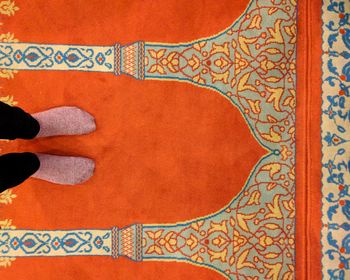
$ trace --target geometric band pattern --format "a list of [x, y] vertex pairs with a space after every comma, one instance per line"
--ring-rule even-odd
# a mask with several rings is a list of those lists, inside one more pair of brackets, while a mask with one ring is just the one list
[[138, 42], [124, 46], [117, 44], [111, 47], [97, 46], [61, 45], [32, 44], [24, 43], [10, 43], [2, 42], [0, 45], [0, 69], [23, 70], [51, 70], [66, 71], [75, 70], [87, 72], [110, 72], [116, 75], [125, 74], [133, 77], [137, 79], [144, 79], [144, 42]]
[[120, 256], [124, 256], [138, 262], [142, 259], [141, 244], [142, 225], [133, 225], [118, 230], [116, 227], [108, 230], [98, 230], [94, 229], [78, 230], [49, 230], [45, 231], [29, 230], [22, 230], [4, 229], [0, 230], [0, 255], [8, 257], [29, 257], [44, 256], [48, 257], [67, 256], [109, 256], [116, 258]]

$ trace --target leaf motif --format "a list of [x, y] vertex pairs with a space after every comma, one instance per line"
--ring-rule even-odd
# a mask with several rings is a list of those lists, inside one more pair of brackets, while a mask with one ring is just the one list
[[251, 54], [249, 46], [254, 44], [258, 39], [259, 38], [247, 38], [243, 36], [240, 36], [238, 40], [240, 46], [243, 52], [248, 55], [251, 56]]
[[165, 72], [164, 68], [160, 65], [158, 64], [156, 69], [158, 73], [159, 72], [161, 74], [165, 74]]
[[0, 229], [15, 229], [16, 227], [12, 225], [12, 220], [10, 219], [6, 219], [4, 220], [0, 220]]
[[269, 229], [272, 230], [278, 229], [279, 227], [277, 224], [273, 223], [267, 223], [269, 224], [265, 224], [264, 226]]
[[249, 99], [247, 100], [250, 107], [253, 112], [253, 113], [258, 114], [261, 112], [260, 103], [262, 102], [259, 100], [254, 101]]
[[196, 261], [194, 262], [202, 263], [204, 261], [202, 257], [201, 258], [197, 252], [196, 254], [195, 254], [191, 256], [191, 260]]
[[7, 267], [11, 266], [12, 262], [16, 260], [17, 259], [10, 257], [12, 258], [6, 257], [0, 257], [0, 267], [6, 268]]
[[260, 201], [261, 194], [260, 191], [257, 190], [252, 193], [248, 202], [247, 205], [251, 205], [254, 204], [259, 205]]
[[0, 34], [0, 42], [12, 42], [14, 43], [19, 41], [19, 40], [15, 38], [13, 33], [7, 32], [9, 33]]
[[270, 54], [281, 54], [281, 51], [279, 49], [275, 48], [269, 48], [264, 51]]
[[18, 73], [18, 71], [17, 70], [1, 69], [0, 70], [0, 78], [8, 79], [12, 79], [14, 78], [14, 74]]
[[271, 182], [273, 183], [269, 183], [266, 189], [269, 190], [273, 190], [277, 185], [277, 183]]
[[155, 240], [159, 238], [163, 232], [164, 230], [162, 229], [155, 232], [151, 231], [146, 231], [146, 233], [149, 237], [150, 238], [153, 240]]
[[257, 92], [256, 88], [251, 85], [247, 84], [248, 81], [250, 77], [250, 73], [247, 73], [241, 77], [238, 83], [238, 85], [237, 87], [239, 91], [250, 90], [256, 92]]
[[227, 42], [226, 42], [221, 45], [216, 45], [218, 44], [213, 43], [211, 52], [210, 52], [212, 55], [218, 53], [223, 53], [227, 55], [228, 56], [230, 55], [228, 45], [229, 47], [229, 43]]
[[12, 16], [16, 13], [15, 12], [19, 10], [20, 9], [16, 6], [14, 1], [12, 0], [4, 0], [6, 1], [1, 1], [0, 6], [0, 14], [6, 15], [8, 16]]
[[222, 81], [225, 85], [226, 84], [228, 83], [229, 71], [224, 72], [226, 73], [211, 73], [212, 77], [212, 82], [214, 83], [218, 81]]
[[269, 269], [269, 273], [266, 275], [266, 279], [277, 280], [281, 279], [279, 277], [282, 268], [282, 264], [281, 263], [271, 264], [267, 263], [263, 263], [264, 266], [268, 269]]
[[239, 255], [237, 263], [237, 269], [241, 269], [246, 267], [255, 268], [255, 265], [253, 263], [246, 261], [247, 257], [249, 253], [249, 249], [246, 250]]
[[227, 234], [228, 232], [227, 226], [226, 223], [227, 221], [225, 220], [220, 223], [211, 222], [210, 226], [210, 230], [209, 228], [208, 233], [219, 232], [223, 232]]
[[152, 58], [156, 59], [157, 57], [157, 52], [155, 50], [151, 49], [147, 51], [149, 52], [149, 53]]
[[4, 204], [7, 205], [12, 203], [13, 199], [17, 197], [17, 195], [12, 193], [12, 191], [13, 190], [9, 189], [1, 193], [0, 194], [0, 204]]
[[288, 217], [290, 218], [294, 218], [295, 216], [295, 210], [294, 199], [290, 199], [288, 202], [288, 200], [284, 200], [282, 203], [284, 207], [289, 213]]
[[206, 42], [205, 41], [201, 41], [203, 42], [195, 43], [193, 46], [193, 48], [197, 50], [197, 51], [201, 51], [201, 50], [206, 44]]
[[151, 254], [155, 253], [159, 255], [164, 255], [163, 251], [162, 250], [159, 246], [156, 245], [152, 245], [147, 249], [146, 254]]
[[249, 229], [247, 225], [246, 220], [250, 220], [256, 216], [256, 214], [237, 214], [237, 221], [239, 226], [245, 231], [249, 232]]
[[266, 77], [266, 81], [271, 83], [275, 83], [281, 80], [282, 79], [275, 76], [271, 76], [267, 78]]
[[248, 29], [252, 29], [256, 28], [257, 29], [261, 29], [261, 25], [262, 17], [258, 14], [254, 16], [249, 26], [248, 25]]
[[267, 115], [267, 118], [270, 123], [277, 123], [277, 119], [270, 115]]
[[268, 11], [268, 15], [272, 15], [274, 13], [279, 9], [275, 7], [272, 8], [271, 7]]
[[276, 253], [270, 252], [272, 253], [269, 253], [263, 256], [266, 258], [269, 259], [274, 259], [278, 257], [279, 255]]
[[283, 217], [281, 209], [279, 205], [279, 203], [280, 195], [276, 195], [273, 201], [273, 204], [269, 203], [268, 202], [267, 206], [270, 211], [271, 212], [266, 215], [265, 216], [266, 219], [271, 218], [282, 219]]
[[213, 262], [215, 260], [219, 260], [224, 263], [226, 262], [227, 253], [228, 251], [226, 247], [223, 251], [217, 252], [209, 250], [208, 251], [208, 252], [210, 256], [210, 261]]
[[188, 60], [188, 64], [191, 66], [193, 72], [194, 71], [198, 69], [200, 65], [200, 61], [198, 57], [197, 56], [193, 54], [191, 58]]
[[[268, 103], [273, 103], [273, 106], [276, 111], [281, 112], [280, 104], [282, 95], [283, 95], [284, 89], [282, 88], [274, 88], [266, 87], [268, 92], [270, 93], [270, 95], [267, 100]], [[271, 77], [266, 80], [273, 78]]]
[[153, 64], [155, 65], [152, 65], [150, 69], [148, 71], [149, 73], [153, 73], [157, 71], [157, 64]]
[[199, 231], [199, 229], [203, 226], [204, 222], [205, 221], [199, 221], [191, 224], [191, 228], [192, 228], [197, 231]]
[[271, 36], [272, 37], [267, 40], [267, 43], [278, 43], [283, 44], [284, 42], [284, 40], [281, 31], [281, 25], [282, 21], [281, 19], [277, 19], [275, 23], [274, 28], [268, 28], [268, 30]]
[[266, 140], [270, 142], [272, 142], [276, 143], [280, 142], [282, 138], [280, 133], [276, 132], [273, 127], [271, 127], [269, 133], [270, 134], [261, 134], [262, 137]]
[[281, 164], [277, 163], [272, 163], [270, 164], [264, 165], [261, 169], [261, 170], [268, 171], [269, 171], [269, 175], [272, 180], [274, 176], [275, 175], [281, 171]]

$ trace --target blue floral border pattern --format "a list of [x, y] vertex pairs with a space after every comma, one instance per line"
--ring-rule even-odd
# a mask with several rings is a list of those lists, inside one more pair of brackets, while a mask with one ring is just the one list
[[322, 181], [323, 204], [322, 209], [323, 216], [322, 221], [323, 225], [322, 232], [322, 267], [323, 279], [350, 279], [350, 0], [323, 0], [323, 54], [322, 58], [323, 62], [322, 68], [323, 72], [322, 97], [323, 101], [322, 110], [322, 172], [323, 176]]

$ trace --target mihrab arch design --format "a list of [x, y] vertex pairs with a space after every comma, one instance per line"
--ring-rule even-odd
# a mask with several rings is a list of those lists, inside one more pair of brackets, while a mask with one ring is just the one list
[[55, 45], [9, 42], [0, 43], [0, 68], [8, 70], [46, 70], [98, 72], [105, 72], [117, 75], [126, 74], [140, 80], [154, 79], [183, 81], [215, 90], [232, 102], [241, 112], [258, 142], [267, 150], [267, 154], [257, 163], [241, 192], [226, 206], [216, 213], [189, 221], [162, 225], [134, 225], [124, 228], [44, 231], [40, 230], [4, 229], [0, 231], [0, 257], [70, 256], [74, 255], [89, 256], [93, 255], [118, 257], [124, 256], [137, 261], [155, 260], [159, 261], [166, 260], [183, 261], [211, 268], [231, 279], [249, 277], [260, 279], [291, 279], [294, 273], [294, 221], [295, 113], [295, 86], [296, 0], [252, 0], [244, 14], [229, 28], [215, 36], [187, 43], [169, 44], [137, 42], [124, 46], [117, 44], [110, 46]]

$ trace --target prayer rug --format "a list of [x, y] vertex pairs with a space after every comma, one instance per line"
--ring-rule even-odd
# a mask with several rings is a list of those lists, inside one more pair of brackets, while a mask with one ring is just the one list
[[88, 156], [96, 161], [95, 175], [87, 183], [76, 186], [59, 186], [31, 178], [20, 186], [0, 194], [0, 275], [5, 279], [268, 279], [348, 279], [350, 272], [349, 112], [350, 50], [350, 2], [346, 0], [226, 0], [219, 1], [155, 0], [146, 1], [69, 0], [0, 0], [1, 25], [0, 40], [0, 100], [32, 112], [63, 105], [74, 105], [82, 108], [96, 117], [97, 131], [90, 135], [1, 142], [1, 152], [25, 151]]

